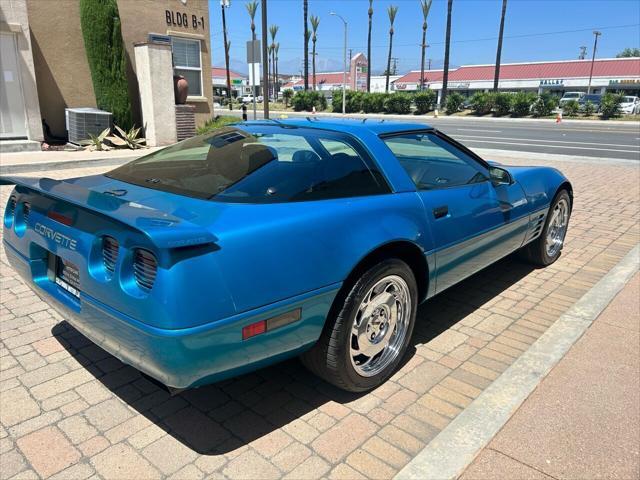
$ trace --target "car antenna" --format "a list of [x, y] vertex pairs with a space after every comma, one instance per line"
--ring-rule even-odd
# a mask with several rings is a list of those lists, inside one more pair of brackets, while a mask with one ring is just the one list
[[367, 118], [363, 118], [362, 121], [363, 125], [367, 120]]

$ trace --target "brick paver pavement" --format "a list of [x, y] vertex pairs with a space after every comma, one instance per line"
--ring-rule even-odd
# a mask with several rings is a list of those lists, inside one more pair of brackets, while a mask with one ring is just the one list
[[[510, 257], [422, 305], [405, 365], [385, 384], [369, 394], [355, 395], [336, 390], [307, 372], [296, 360], [196, 390], [188, 391], [173, 397], [86, 339], [20, 281], [1, 254], [0, 272], [0, 478], [138, 479], [163, 477], [179, 479], [218, 478], [388, 478], [395, 474], [537, 339], [570, 305], [587, 291], [640, 240], [640, 170], [630, 165], [568, 162], [562, 164], [538, 161], [561, 168], [574, 184], [576, 201], [564, 253], [557, 263], [545, 269], [535, 269]], [[65, 170], [56, 176], [84, 175], [93, 172]], [[1, 187], [1, 203], [4, 207], [11, 187]]]

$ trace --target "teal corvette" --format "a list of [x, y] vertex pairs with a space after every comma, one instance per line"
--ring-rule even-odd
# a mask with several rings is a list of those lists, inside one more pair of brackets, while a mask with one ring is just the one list
[[381, 384], [397, 369], [411, 339], [418, 304], [517, 250], [538, 265], [549, 265], [560, 256], [572, 208], [572, 186], [557, 169], [538, 167], [504, 167], [487, 162], [443, 133], [424, 125], [374, 121], [305, 119], [238, 123], [206, 135], [195, 137], [128, 163], [105, 174], [64, 180], [4, 177], [1, 183], [15, 185], [4, 214], [4, 245], [9, 261], [28, 283], [82, 333], [115, 356], [175, 390], [196, 387], [298, 355], [310, 370], [342, 389], [364, 392]]

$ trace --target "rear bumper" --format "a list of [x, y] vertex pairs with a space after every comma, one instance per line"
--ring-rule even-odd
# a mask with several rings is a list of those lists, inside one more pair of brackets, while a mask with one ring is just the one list
[[[313, 345], [319, 337], [327, 315], [341, 284], [332, 285], [218, 321], [190, 328], [173, 330], [157, 328], [136, 320], [87, 295], [81, 294], [80, 308], [73, 308], [56, 294], [55, 288], [44, 288], [33, 280], [29, 261], [5, 241], [4, 245], [9, 262], [25, 281], [72, 325], [92, 341], [125, 363], [134, 367], [170, 387], [179, 388], [194, 387], [253, 370], [298, 354]], [[295, 322], [242, 341], [242, 327], [301, 307], [301, 319]]]

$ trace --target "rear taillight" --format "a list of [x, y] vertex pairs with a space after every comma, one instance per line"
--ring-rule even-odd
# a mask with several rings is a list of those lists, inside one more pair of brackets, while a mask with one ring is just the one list
[[118, 257], [118, 253], [119, 245], [118, 241], [114, 238], [109, 236], [104, 236], [102, 239], [102, 249], [103, 263], [106, 270], [111, 273], [114, 273]]
[[157, 260], [153, 254], [147, 250], [141, 249], [136, 249], [134, 252], [133, 265], [134, 278], [141, 289], [146, 291], [150, 291], [154, 284], [157, 272]]
[[23, 219], [25, 226], [28, 222], [29, 216], [31, 211], [31, 207], [29, 203], [25, 202], [24, 204], [23, 202]]

